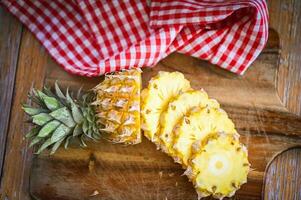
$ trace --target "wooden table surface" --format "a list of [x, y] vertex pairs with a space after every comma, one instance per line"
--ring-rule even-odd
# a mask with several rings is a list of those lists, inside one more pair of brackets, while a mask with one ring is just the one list
[[[56, 78], [65, 76], [62, 71], [28, 30], [11, 15], [0, 7], [0, 179], [1, 183], [0, 190], [0, 200], [29, 199], [28, 193], [29, 189], [29, 173], [32, 160], [32, 150], [25, 148], [28, 144], [23, 139], [22, 131], [28, 130], [28, 126], [23, 123], [24, 117], [20, 110], [20, 103], [25, 102], [27, 98], [27, 92], [33, 86], [40, 88], [45, 82], [50, 83]], [[301, 50], [301, 25], [299, 21], [301, 17], [301, 1], [287, 0], [268, 0], [270, 13], [270, 36], [268, 45], [260, 59], [267, 59], [267, 63], [262, 64], [262, 68], [276, 65], [273, 83], [274, 98], [278, 101], [277, 108], [281, 111], [301, 116], [301, 62], [300, 58]], [[283, 152], [270, 162], [266, 169], [264, 184], [261, 198], [268, 199], [301, 199], [301, 148], [293, 148]], [[178, 54], [173, 54], [162, 61], [161, 65], [177, 63], [174, 65], [191, 65], [199, 60]], [[207, 73], [223, 74], [225, 78], [237, 79], [234, 75], [225, 72], [207, 63], [200, 62], [210, 69]], [[72, 81], [66, 80], [69, 84], [78, 81], [88, 82], [88, 78], [72, 77]], [[253, 75], [251, 70], [243, 77], [237, 77], [243, 79]], [[98, 82], [98, 79], [89, 80], [89, 84], [94, 85]], [[219, 92], [217, 88], [211, 87], [210, 93]], [[300, 118], [293, 122], [298, 125], [301, 131]], [[223, 103], [229, 103], [226, 95]], [[249, 80], [256, 80], [255, 76]], [[271, 80], [263, 80], [267, 83]], [[264, 68], [262, 74], [266, 72]], [[254, 74], [260, 76], [260, 73]]]

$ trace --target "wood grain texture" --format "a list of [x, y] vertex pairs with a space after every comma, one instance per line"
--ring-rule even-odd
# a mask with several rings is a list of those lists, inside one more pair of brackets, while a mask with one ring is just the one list
[[[267, 170], [267, 175], [265, 180], [264, 199], [268, 200], [273, 199], [282, 199], [297, 200], [301, 199], [301, 187], [300, 189], [301, 181], [301, 168], [300, 170], [301, 162], [301, 148], [295, 148], [284, 152], [277, 156], [274, 160], [269, 166]], [[282, 163], [288, 163], [285, 165]], [[287, 187], [282, 187], [284, 185]], [[281, 174], [281, 176], [278, 175]]]
[[[23, 34], [14, 95], [8, 134], [6, 157], [0, 191], [0, 200], [25, 200], [30, 199], [29, 193], [38, 199], [140, 199], [195, 199], [196, 195], [191, 185], [184, 176], [179, 176], [183, 171], [179, 165], [173, 163], [171, 159], [163, 153], [155, 150], [155, 146], [144, 138], [143, 143], [136, 146], [126, 147], [119, 145], [112, 145], [103, 141], [98, 144], [93, 144], [87, 149], [81, 150], [74, 145], [68, 150], [61, 149], [52, 158], [45, 154], [35, 157], [32, 164], [32, 150], [27, 149], [28, 142], [22, 139], [29, 126], [23, 123], [27, 119], [20, 110], [20, 103], [26, 101], [26, 95], [31, 86], [40, 87], [44, 84], [52, 85], [57, 78], [64, 87], [71, 86], [71, 91], [83, 86], [85, 90], [91, 88], [99, 82], [100, 78], [84, 78], [71, 75], [62, 70], [44, 51], [32, 36], [26, 30]], [[287, 88], [286, 97], [294, 109], [299, 102], [288, 96], [298, 93], [298, 88], [289, 80], [296, 80], [299, 68], [291, 68], [291, 64], [286, 66], [285, 71], [281, 72], [280, 57], [283, 45], [287, 45], [283, 39], [286, 33], [285, 26], [291, 21], [284, 17], [292, 16], [291, 7], [287, 15], [279, 12], [286, 3], [297, 5], [296, 1], [287, 0], [283, 2], [279, 0], [269, 1], [271, 21], [271, 30], [267, 47], [243, 77], [238, 77], [206, 62], [179, 54], [174, 54], [165, 59], [153, 69], [146, 69], [143, 74], [144, 84], [159, 70], [173, 71], [178, 70], [183, 72], [192, 83], [195, 88], [204, 88], [210, 96], [219, 100], [236, 124], [242, 136], [241, 140], [248, 146], [253, 170], [249, 176], [249, 182], [239, 190], [236, 197], [240, 199], [261, 199], [262, 195], [266, 167], [274, 157], [284, 150], [300, 145], [301, 118], [292, 114], [283, 104], [277, 93]], [[282, 178], [278, 185], [266, 182], [268, 192], [276, 194], [279, 187], [284, 192], [296, 193], [300, 187], [300, 182], [296, 181], [294, 187], [287, 186], [282, 171], [277, 170], [276, 177]], [[277, 164], [285, 166], [291, 161], [283, 159]], [[288, 152], [293, 160], [298, 159], [299, 154]], [[295, 175], [299, 173], [298, 167], [291, 171]], [[275, 172], [268, 170], [267, 175]], [[286, 50], [290, 51], [289, 46], [285, 46]], [[96, 191], [100, 194], [91, 196]]]
[[[113, 145], [102, 140], [99, 144], [89, 143], [89, 148], [83, 150], [76, 148], [76, 145], [67, 150], [61, 149], [53, 156], [49, 156], [45, 154], [35, 158], [31, 174], [31, 183], [30, 188], [32, 196], [42, 200], [59, 199], [77, 200], [84, 199], [172, 199], [178, 200], [183, 199], [196, 199], [197, 197], [192, 185], [185, 176], [180, 176], [184, 171], [180, 165], [173, 163], [172, 159], [165, 154], [156, 150], [155, 145], [144, 139], [142, 143], [135, 146], [125, 147], [121, 145]], [[282, 148], [287, 148], [297, 145], [298, 141], [293, 140], [287, 141], [285, 137], [271, 136], [268, 141], [265, 136], [256, 136], [248, 137], [248, 134], [257, 134], [253, 132], [244, 133], [240, 132], [242, 135], [242, 141], [248, 144], [252, 166], [255, 170], [251, 172], [248, 178], [248, 183], [244, 185], [237, 193], [236, 198], [241, 199], [260, 199], [262, 188], [265, 167], [273, 155], [280, 152]], [[93, 197], [89, 196], [96, 190], [99, 194]]]
[[277, 76], [277, 85], [278, 93], [284, 105], [291, 111], [301, 116], [301, 56], [300, 58], [301, 50], [301, 25], [300, 21], [301, 15], [301, 1], [297, 0], [269, 0], [268, 3], [270, 14], [270, 26], [279, 34], [280, 46], [281, 51], [280, 51], [278, 75]]
[[28, 142], [23, 137], [30, 127], [25, 123], [26, 119], [21, 108], [21, 103], [28, 101], [27, 94], [31, 87], [41, 88], [43, 84], [45, 72], [45, 67], [48, 57], [43, 49], [31, 33], [30, 34], [27, 30], [23, 32], [16, 75], [15, 88], [12, 107], [5, 155], [5, 161], [3, 169], [3, 177], [1, 182], [0, 199], [10, 200], [15, 199], [20, 199], [25, 200], [30, 198], [28, 194], [29, 186], [29, 174], [32, 156], [32, 150], [27, 148]]
[[17, 64], [19, 48], [20, 43], [21, 39], [22, 28], [20, 24], [6, 12], [0, 7], [0, 69], [0, 110], [1, 108], [0, 116], [0, 147], [0, 182], [2, 175], [2, 168], [3, 164], [6, 141], [11, 105], [14, 86], [16, 68]]

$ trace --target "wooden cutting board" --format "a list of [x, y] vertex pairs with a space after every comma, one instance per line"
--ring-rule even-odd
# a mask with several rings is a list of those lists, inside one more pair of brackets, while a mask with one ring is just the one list
[[[54, 199], [64, 200], [81, 199], [195, 199], [196, 195], [191, 185], [182, 174], [183, 170], [166, 155], [155, 150], [155, 146], [144, 138], [143, 143], [135, 146], [126, 147], [118, 145], [113, 145], [103, 141], [98, 144], [91, 144], [89, 149], [80, 149], [73, 146], [68, 150], [61, 150], [52, 158], [44, 154], [37, 157], [32, 155], [33, 150], [28, 148], [28, 141], [23, 139], [24, 134], [28, 131], [29, 126], [23, 122], [27, 119], [22, 112], [20, 104], [26, 102], [27, 94], [31, 87], [41, 88], [44, 84], [52, 85], [57, 78], [65, 87], [70, 86], [74, 91], [83, 85], [85, 89], [91, 88], [99, 82], [99, 78], [86, 78], [73, 76], [66, 73], [53, 61], [45, 50], [29, 32], [15, 19], [9, 14], [0, 8], [0, 81], [1, 100], [0, 105], [0, 177], [1, 181], [0, 190], [0, 200], [28, 200], [34, 197], [41, 200]], [[299, 22], [301, 11], [301, 1], [281, 0], [268, 1], [268, 6], [270, 13], [270, 26], [274, 31], [270, 30], [268, 45], [245, 75], [240, 77], [227, 72], [205, 62], [179, 54], [174, 54], [165, 59], [153, 69], [145, 69], [143, 74], [144, 83], [159, 70], [182, 71], [193, 84], [194, 88], [203, 88], [209, 93], [211, 97], [219, 100], [236, 124], [244, 142], [249, 148], [250, 161], [254, 170], [250, 173], [248, 183], [239, 190], [236, 197], [240, 199], [260, 199], [264, 196], [268, 199], [296, 199], [301, 195], [300, 191], [301, 179], [297, 177], [300, 172], [300, 154], [289, 154], [292, 150], [282, 154], [269, 168], [269, 164], [278, 153], [292, 147], [300, 146], [301, 119], [291, 112], [300, 113], [300, 78], [301, 26]], [[263, 182], [267, 173], [267, 183]], [[287, 159], [278, 159], [287, 155]], [[301, 152], [300, 148], [293, 151]], [[276, 162], [279, 168], [274, 168]], [[264, 189], [264, 185], [271, 186]], [[91, 196], [95, 192], [99, 195]], [[294, 182], [297, 178], [299, 182]], [[280, 193], [285, 190], [285, 194]], [[290, 159], [294, 162], [289, 163]]]
[[[104, 141], [97, 143], [89, 143], [89, 147], [85, 149], [78, 148], [76, 144], [72, 144], [68, 150], [60, 149], [55, 155], [50, 156], [46, 153], [34, 157], [30, 174], [30, 194], [37, 199], [46, 200], [58, 199], [63, 200], [100, 199], [114, 199], [118, 200], [129, 199], [133, 200], [148, 199], [171, 199], [175, 200], [190, 199], [196, 199], [197, 195], [188, 179], [182, 175], [184, 171], [180, 165], [173, 163], [172, 159], [156, 149], [155, 145], [143, 137], [143, 143], [132, 146], [126, 146], [114, 144]], [[153, 68], [143, 70], [143, 83], [144, 87], [152, 76], [156, 75], [158, 71], [181, 71], [190, 82], [195, 89], [205, 88], [211, 98], [217, 99], [233, 120], [241, 136], [241, 141], [249, 148], [249, 159], [253, 169], [248, 176], [248, 182], [237, 192], [236, 197], [240, 199], [261, 199], [266, 168], [275, 156], [286, 149], [301, 146], [301, 118], [290, 113], [281, 103], [276, 91], [278, 52], [277, 39], [272, 32], [267, 47], [244, 76], [240, 77], [218, 68], [204, 61], [175, 53], [163, 60]], [[91, 88], [99, 82], [101, 78], [82, 78], [69, 75], [54, 64], [46, 68], [45, 84], [52, 86], [55, 80], [59, 81], [63, 88], [70, 86], [73, 91], [83, 86], [85, 90]]]

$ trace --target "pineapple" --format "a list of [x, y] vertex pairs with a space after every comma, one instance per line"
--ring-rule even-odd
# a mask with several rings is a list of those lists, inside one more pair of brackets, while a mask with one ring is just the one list
[[221, 109], [219, 103], [213, 99], [209, 99], [207, 93], [202, 90], [196, 91], [191, 88], [189, 81], [185, 79], [182, 73], [176, 72], [161, 72], [150, 80], [148, 87], [143, 90], [140, 96], [141, 84], [141, 69], [134, 69], [105, 75], [105, 79], [93, 89], [94, 93], [84, 95], [80, 98], [75, 99], [70, 96], [68, 90], [64, 95], [56, 82], [54, 94], [47, 87], [41, 91], [32, 90], [31, 97], [39, 107], [33, 108], [27, 105], [22, 106], [24, 110], [30, 117], [32, 122], [36, 126], [25, 136], [31, 140], [30, 146], [40, 145], [36, 153], [40, 153], [47, 148], [51, 148], [51, 154], [55, 152], [62, 143], [66, 149], [71, 139], [78, 138], [82, 146], [86, 146], [85, 141], [88, 137], [96, 142], [102, 136], [115, 143], [134, 144], [141, 142], [140, 120], [146, 137], [156, 144], [186, 168], [185, 173], [193, 183], [199, 196], [204, 197], [212, 195], [217, 198], [231, 197], [240, 186], [247, 181], [247, 176], [250, 169], [246, 147], [239, 143], [239, 136], [233, 123], [229, 118], [225, 111]]
[[248, 161], [248, 155], [246, 147], [244, 145], [240, 144], [236, 137], [230, 134], [224, 133], [213, 133], [207, 138], [207, 142], [202, 141], [193, 147], [195, 152], [192, 156], [188, 168], [185, 173], [193, 183], [200, 198], [201, 197], [205, 197], [211, 195], [216, 198], [221, 199], [225, 197], [230, 197], [234, 195], [235, 191], [239, 189], [242, 184], [246, 183], [248, 173], [250, 169], [250, 165]]
[[106, 138], [111, 141], [115, 143], [136, 144], [141, 142], [140, 119], [140, 101], [141, 79], [141, 69], [133, 69], [126, 71], [120, 72], [110, 75], [105, 75], [105, 80], [95, 87], [94, 90], [96, 94], [96, 101], [92, 104], [96, 106], [97, 117], [99, 118], [98, 122], [104, 126], [100, 131], [106, 133]]
[[179, 124], [174, 130], [174, 134], [173, 147], [175, 154], [174, 160], [182, 164], [187, 167], [187, 162], [191, 155], [191, 147], [195, 141], [200, 141], [204, 139], [212, 132], [226, 132], [230, 134], [234, 134], [237, 138], [238, 136], [233, 123], [228, 117], [225, 111], [220, 108], [218, 104], [214, 103], [206, 107], [200, 107], [192, 109], [188, 115], [184, 116]]
[[106, 75], [104, 81], [94, 88], [94, 93], [84, 94], [82, 98], [74, 99], [70, 96], [68, 90], [64, 95], [56, 82], [55, 87], [55, 93], [53, 93], [46, 87], [41, 91], [33, 89], [30, 97], [38, 106], [38, 108], [34, 108], [25, 104], [22, 109], [30, 116], [31, 122], [36, 126], [25, 136], [31, 140], [30, 146], [38, 145], [39, 147], [36, 153], [40, 153], [47, 148], [51, 148], [51, 155], [58, 149], [60, 145], [64, 143], [66, 149], [71, 139], [77, 138], [81, 141], [81, 146], [86, 147], [85, 139], [89, 138], [97, 142], [102, 136], [116, 143], [135, 144], [141, 142], [140, 125], [140, 100], [141, 78], [141, 69], [133, 69], [126, 71], [118, 72], [114, 74]]
[[189, 81], [185, 79], [182, 73], [178, 72], [159, 72], [157, 76], [153, 77], [149, 82], [148, 87], [143, 90], [141, 94], [141, 106], [142, 128], [144, 131], [144, 135], [150, 140], [154, 142], [158, 142], [158, 138], [155, 135], [159, 129], [160, 116], [163, 111], [166, 110], [169, 102], [178, 95], [183, 92], [185, 92], [191, 89]]
[[173, 128], [188, 111], [192, 108], [198, 106], [203, 107], [207, 106], [210, 102], [207, 93], [204, 91], [197, 91], [191, 90], [193, 91], [188, 91], [181, 94], [180, 94], [168, 104], [167, 110], [162, 113], [160, 119], [160, 128], [156, 135], [160, 138], [160, 145], [162, 150], [170, 155], [173, 155], [172, 143], [173, 135], [172, 130], [173, 132]]

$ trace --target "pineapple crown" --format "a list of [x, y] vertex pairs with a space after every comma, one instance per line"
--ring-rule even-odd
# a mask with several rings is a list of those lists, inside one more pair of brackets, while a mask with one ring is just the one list
[[78, 92], [77, 99], [71, 97], [67, 88], [65, 95], [62, 91], [56, 81], [54, 91], [54, 93], [48, 88], [44, 86], [43, 91], [32, 89], [28, 97], [38, 106], [34, 107], [24, 104], [22, 107], [25, 112], [29, 115], [31, 123], [35, 125], [25, 137], [31, 140], [29, 147], [38, 146], [39, 147], [35, 154], [39, 154], [47, 148], [51, 148], [50, 154], [53, 154], [63, 143], [65, 148], [67, 148], [71, 139], [78, 138], [82, 147], [86, 147], [85, 139], [89, 138], [95, 141], [100, 140], [100, 134], [94, 109], [93, 108], [90, 103], [93, 101], [94, 95], [90, 93], [86, 93], [80, 97], [80, 89]]

